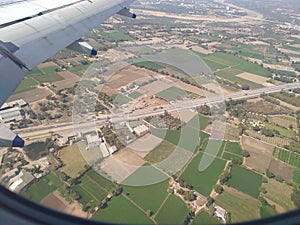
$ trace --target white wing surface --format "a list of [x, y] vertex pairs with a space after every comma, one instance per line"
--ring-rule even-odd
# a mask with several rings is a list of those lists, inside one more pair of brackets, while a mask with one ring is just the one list
[[[127, 8], [134, 0], [35, 0], [2, 0], [0, 3], [0, 107], [15, 90], [23, 79], [25, 75], [23, 68], [31, 69], [82, 37], [88, 32], [111, 16], [117, 13], [126, 16], [131, 16]], [[131, 14], [134, 19], [136, 14]], [[0, 131], [0, 142], [1, 140], [1, 129]]]

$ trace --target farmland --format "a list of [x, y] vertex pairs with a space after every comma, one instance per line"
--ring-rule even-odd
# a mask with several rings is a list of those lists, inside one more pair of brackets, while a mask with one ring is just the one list
[[15, 91], [14, 94], [17, 94], [25, 92], [31, 90], [35, 89], [36, 85], [38, 85], [38, 82], [32, 79], [33, 78], [25, 77], [24, 79]]
[[219, 159], [215, 158], [211, 165], [205, 170], [203, 172], [199, 172], [198, 168], [199, 166], [200, 159], [203, 157], [203, 153], [200, 153], [193, 159], [184, 172], [181, 177], [183, 180], [193, 185], [194, 189], [205, 196], [209, 196], [213, 186], [215, 185], [217, 181], [219, 176], [225, 167], [226, 161]]
[[84, 142], [80, 142], [76, 144], [74, 144], [63, 149], [61, 151], [60, 157], [64, 164], [64, 165], [61, 169], [61, 171], [66, 173], [69, 176], [73, 178], [77, 177], [80, 173], [82, 171], [83, 171], [86, 164], [86, 162], [81, 154], [80, 150], [78, 149], [82, 148], [85, 149], [86, 145]]
[[290, 129], [284, 128], [280, 126], [274, 124], [270, 124], [268, 122], [265, 127], [268, 129], [278, 131], [280, 135], [281, 135], [288, 138], [292, 139], [296, 139], [296, 135], [297, 135], [295, 131]]
[[34, 143], [27, 145], [24, 149], [29, 158], [33, 160], [36, 160], [45, 156], [48, 154], [48, 150], [45, 142], [37, 142], [35, 143]]
[[102, 39], [108, 41], [119, 42], [133, 40], [133, 38], [125, 33], [124, 31], [115, 31], [111, 32], [105, 32], [101, 34]]
[[291, 202], [290, 198], [292, 191], [293, 188], [284, 183], [281, 183], [273, 179], [268, 179], [268, 183], [263, 183], [262, 187], [264, 187], [267, 191], [267, 193], [262, 195], [268, 200], [269, 199], [270, 200], [276, 204], [276, 210], [280, 213], [290, 210], [294, 209], [295, 207], [293, 203]]
[[112, 199], [112, 200], [108, 202], [108, 207], [99, 210], [93, 217], [93, 219], [98, 220], [105, 222], [115, 223], [122, 224], [153, 224], [153, 222], [148, 218], [144, 212], [139, 209], [129, 201], [123, 196], [119, 196]]
[[300, 168], [300, 154], [284, 149], [276, 147], [273, 152], [273, 155], [275, 158], [287, 163], [293, 166]]
[[161, 161], [168, 157], [171, 153], [175, 150], [176, 146], [167, 141], [163, 141], [160, 145], [155, 148], [148, 154], [146, 156], [144, 159], [151, 163], [156, 163]]
[[170, 195], [169, 197], [155, 217], [155, 219], [158, 223], [159, 224], [183, 224], [185, 217], [188, 213], [188, 210], [183, 201], [174, 195]]
[[57, 189], [62, 185], [61, 181], [53, 174], [48, 174], [50, 175], [45, 176], [35, 183], [30, 186], [26, 191], [25, 189], [24, 195], [28, 198], [34, 201], [39, 202], [45, 197], [52, 192]]
[[221, 224], [221, 222], [215, 217], [210, 215], [206, 212], [204, 211], [202, 211], [198, 214], [197, 215], [193, 221], [192, 225], [210, 225]]
[[171, 100], [181, 99], [182, 97], [187, 95], [186, 91], [183, 90], [177, 87], [173, 86], [169, 88], [156, 94], [156, 96], [161, 98], [167, 101], [173, 101]]
[[127, 96], [130, 96], [128, 97], [135, 99], [141, 96], [142, 96], [142, 94], [136, 91], [134, 92], [133, 92]]
[[232, 153], [237, 155], [241, 155], [242, 149], [239, 142], [226, 142], [225, 148], [224, 151]]
[[246, 149], [250, 154], [250, 156], [246, 158], [245, 163], [246, 161], [246, 165], [253, 169], [262, 173], [264, 173], [268, 167], [270, 162], [272, 159], [272, 152], [274, 148], [272, 145], [269, 145], [258, 140], [256, 140], [250, 137], [244, 136], [243, 136], [241, 140], [241, 143], [245, 151]]
[[240, 222], [245, 221], [252, 220], [256, 218], [258, 219], [259, 217], [258, 213], [258, 209], [260, 205], [259, 201], [249, 196], [239, 192], [230, 188], [231, 189], [226, 190], [221, 194], [217, 196], [216, 200], [216, 204], [231, 212], [231, 222], [235, 223], [236, 222]]
[[297, 128], [297, 123], [295, 118], [294, 117], [286, 116], [269, 116], [268, 118], [270, 122], [271, 122], [287, 129], [290, 129], [290, 126], [294, 127], [292, 128]]
[[169, 182], [169, 180], [167, 180], [162, 182], [151, 185], [143, 186], [123, 186], [123, 193], [129, 198], [144, 209], [146, 212], [146, 210], [150, 210], [154, 212], [155, 213], [161, 205], [166, 197], [167, 195], [167, 190]]
[[72, 189], [78, 193], [81, 196], [79, 200], [83, 205], [89, 205], [95, 207], [99, 202], [105, 198], [108, 193], [114, 186], [115, 185], [103, 177], [99, 175], [94, 171], [90, 170], [81, 177], [80, 176], [79, 183], [77, 184], [72, 186]]
[[259, 189], [262, 183], [262, 176], [252, 171], [240, 166], [233, 165], [231, 169], [231, 176], [232, 176], [228, 183], [228, 185], [255, 198], [257, 198], [259, 195], [260, 190]]

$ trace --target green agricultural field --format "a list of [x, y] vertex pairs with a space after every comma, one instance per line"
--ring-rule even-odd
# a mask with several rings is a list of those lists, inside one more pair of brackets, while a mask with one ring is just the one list
[[55, 66], [53, 67], [49, 67], [41, 69], [39, 69], [42, 73], [43, 74], [47, 75], [45, 74], [51, 74], [55, 73], [60, 70], [61, 70], [60, 67]]
[[183, 222], [189, 211], [183, 201], [174, 195], [173, 194], [169, 196], [169, 197], [155, 217], [155, 219], [158, 223], [159, 224], [174, 224], [172, 225], [179, 224], [183, 224]]
[[203, 60], [212, 71], [213, 72], [217, 71], [218, 70], [223, 69], [227, 67], [227, 65], [222, 64], [212, 61], [208, 59], [202, 58]]
[[177, 87], [173, 86], [156, 94], [156, 96], [166, 100], [166, 101], [170, 101], [178, 99], [181, 99], [182, 97], [187, 95], [187, 92]]
[[36, 68], [32, 69], [32, 70], [27, 72], [26, 75], [26, 77], [32, 77], [42, 74], [42, 71], [37, 68]]
[[260, 190], [259, 190], [262, 183], [262, 177], [261, 175], [241, 166], [233, 165], [231, 169], [231, 178], [228, 183], [228, 185], [255, 198], [257, 198], [259, 195]]
[[24, 150], [28, 157], [32, 160], [36, 160], [45, 156], [48, 154], [48, 150], [45, 142], [37, 142], [28, 145], [24, 147]]
[[148, 70], [158, 71], [165, 68], [165, 67], [155, 62], [149, 61], [145, 61], [141, 62], [136, 62], [134, 65], [138, 67], [145, 68], [150, 69]]
[[295, 131], [291, 129], [286, 129], [286, 128], [273, 124], [267, 123], [265, 124], [267, 129], [274, 130], [278, 131], [280, 135], [281, 135], [288, 138], [292, 139], [296, 139], [297, 134], [296, 133]]
[[23, 80], [15, 91], [14, 94], [18, 94], [21, 93], [31, 90], [35, 89], [36, 85], [38, 85], [38, 82], [29, 77], [25, 77], [24, 80]]
[[219, 220], [215, 217], [210, 215], [205, 211], [201, 211], [195, 218], [192, 223], [192, 225], [211, 225], [222, 224], [220, 220]]
[[159, 208], [163, 202], [167, 195], [167, 191], [169, 182], [169, 178], [168, 180], [158, 183], [152, 184], [154, 185], [140, 186], [123, 186], [123, 193], [129, 198], [145, 210], [145, 211], [150, 210], [155, 213]]
[[141, 96], [143, 95], [139, 92], [136, 91], [131, 93], [128, 95], [130, 98], [136, 99], [140, 97]]
[[235, 82], [241, 85], [248, 85], [251, 89], [259, 88], [263, 87], [263, 85], [241, 78], [237, 76], [235, 75], [237, 75], [243, 72], [243, 71], [235, 69], [236, 68], [226, 68], [226, 69], [216, 72], [216, 75], [222, 78], [226, 79], [230, 81]]
[[153, 224], [153, 222], [148, 218], [146, 214], [134, 205], [128, 200], [123, 196], [117, 196], [119, 197], [114, 197], [110, 202], [109, 200], [108, 205], [105, 209], [100, 209], [92, 218], [92, 219], [97, 220], [99, 220], [103, 222], [107, 222], [119, 224]]
[[236, 191], [224, 191], [223, 193], [217, 196], [216, 200], [216, 204], [222, 207], [228, 211], [231, 212], [231, 222], [235, 223], [238, 222], [247, 221], [256, 219], [260, 218], [259, 212], [260, 202], [257, 200], [249, 196], [245, 196], [245, 195]]
[[167, 130], [154, 128], [150, 128], [151, 134], [152, 134], [158, 137], [166, 140], [175, 145], [177, 145], [180, 137], [181, 131], [179, 130]]
[[176, 148], [176, 146], [175, 145], [170, 143], [170, 142], [164, 140], [164, 141], [160, 143], [157, 147], [150, 151], [152, 152], [148, 153], [144, 159], [151, 163], [155, 163], [160, 162], [167, 158]]
[[203, 156], [203, 153], [200, 153], [194, 158], [185, 170], [181, 177], [181, 179], [182, 179], [187, 182], [193, 186], [195, 190], [207, 197], [208, 197], [213, 187], [216, 183], [218, 179], [220, 174], [223, 172], [226, 162], [226, 161], [216, 158], [214, 160], [210, 166], [205, 170], [203, 172], [199, 172], [199, 166], [200, 160]]
[[117, 105], [122, 105], [127, 103], [131, 101], [131, 99], [126, 96], [121, 94], [119, 94], [112, 96], [113, 98], [113, 103]]
[[79, 180], [80, 182], [77, 184], [72, 186], [72, 189], [76, 191], [81, 197], [79, 200], [83, 205], [90, 205], [91, 207], [95, 207], [98, 203], [106, 197], [108, 193], [114, 186], [113, 184], [106, 179], [97, 174], [93, 171], [88, 171], [87, 173], [82, 176]]
[[293, 170], [293, 175], [292, 179], [293, 183], [297, 186], [300, 186], [300, 169], [296, 168]]
[[226, 142], [225, 151], [228, 152], [233, 153], [237, 155], [241, 155], [242, 150], [241, 146], [239, 142]]
[[27, 188], [23, 194], [29, 199], [35, 201], [35, 202], [39, 202], [45, 197], [49, 194], [57, 189], [64, 184], [53, 174], [48, 174], [48, 175], [43, 177], [38, 181], [29, 186], [29, 188]]
[[68, 68], [69, 71], [76, 74], [76, 75], [81, 76], [83, 75], [86, 70], [87, 70], [90, 65], [81, 65], [77, 66], [74, 66], [70, 68]]
[[260, 214], [261, 218], [265, 218], [273, 216], [277, 214], [276, 209], [269, 205], [264, 205], [262, 206], [261, 206], [260, 210]]
[[185, 125], [190, 127], [193, 128], [198, 131], [203, 130], [206, 128], [210, 120], [210, 118], [206, 116], [199, 114], [195, 116]]
[[89, 88], [94, 86], [95, 84], [96, 83], [90, 80], [80, 80], [79, 85], [83, 87]]
[[224, 152], [222, 158], [227, 160], [238, 159], [242, 162], [243, 162], [243, 157], [240, 155], [233, 154], [228, 152]]
[[63, 162], [64, 166], [60, 169], [61, 171], [66, 173], [69, 177], [76, 178], [84, 169], [86, 164], [87, 164], [81, 153], [79, 149], [81, 148], [85, 149], [87, 145], [83, 142], [79, 142], [77, 143], [62, 149], [60, 153], [60, 158]]
[[295, 207], [293, 203], [290, 198], [293, 190], [293, 187], [290, 186], [284, 183], [277, 182], [276, 180], [272, 179], [268, 179], [268, 183], [263, 183], [262, 187], [263, 187], [267, 190], [267, 194], [262, 194], [268, 201], [268, 199], [279, 205], [279, 206], [283, 208], [287, 211], [294, 209]]
[[133, 40], [133, 38], [125, 33], [124, 31], [114, 31], [112, 32], [103, 32], [101, 35], [102, 39], [106, 41], [117, 42], [128, 41]]
[[275, 158], [287, 163], [293, 166], [300, 168], [300, 154], [295, 152], [290, 151], [288, 150], [277, 147], [276, 146], [273, 152], [273, 155]]
[[225, 143], [225, 142], [221, 140], [210, 139], [206, 141], [205, 142], [202, 147], [202, 150], [211, 155], [213, 156], [217, 155], [215, 156], [221, 157], [222, 154], [224, 149]]

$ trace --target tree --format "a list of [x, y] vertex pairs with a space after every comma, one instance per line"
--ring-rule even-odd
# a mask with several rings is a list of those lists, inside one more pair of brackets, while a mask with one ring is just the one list
[[153, 210], [152, 212], [149, 208], [146, 212], [147, 216], [150, 217], [153, 215]]
[[217, 184], [214, 186], [214, 188], [215, 192], [219, 194], [221, 194], [223, 191], [223, 187], [221, 185]]
[[278, 175], [276, 177], [275, 175], [275, 180], [281, 183], [284, 181], [282, 177]]
[[244, 149], [241, 153], [243, 157], [249, 157], [250, 155], [251, 154], [247, 151], [245, 150]]
[[275, 176], [268, 168], [266, 171], [266, 176], [269, 178], [274, 178]]
[[208, 207], [208, 208], [214, 203], [214, 199], [209, 196], [207, 199], [206, 207]]
[[185, 191], [184, 198], [184, 199], [188, 201], [192, 201], [195, 200], [195, 196], [193, 192], [194, 191], [187, 191], [186, 193]]

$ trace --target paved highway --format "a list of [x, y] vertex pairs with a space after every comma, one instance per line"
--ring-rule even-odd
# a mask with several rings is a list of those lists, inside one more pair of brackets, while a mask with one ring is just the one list
[[[49, 136], [51, 132], [58, 133], [67, 133], [70, 135], [75, 134], [79, 131], [84, 132], [95, 131], [95, 127], [103, 126], [105, 124], [109, 122], [116, 123], [124, 121], [142, 118], [149, 116], [159, 115], [164, 113], [166, 109], [169, 112], [181, 111], [190, 109], [194, 109], [199, 106], [206, 104], [211, 105], [223, 102], [230, 99], [235, 100], [257, 97], [264, 93], [268, 94], [269, 93], [279, 92], [283, 90], [288, 90], [293, 89], [300, 88], [300, 81], [295, 83], [287, 84], [276, 86], [267, 87], [258, 89], [245, 91], [241, 91], [222, 96], [218, 96], [194, 100], [186, 101], [180, 101], [176, 102], [171, 105], [163, 105], [158, 109], [150, 108], [123, 113], [119, 113], [108, 115], [102, 115], [98, 117], [93, 121], [77, 122], [71, 123], [73, 122], [55, 124], [48, 126], [43, 125], [35, 127], [25, 128], [27, 129], [16, 130], [15, 132], [21, 135], [25, 139], [31, 139], [40, 137]], [[82, 120], [86, 120], [84, 117]]]

